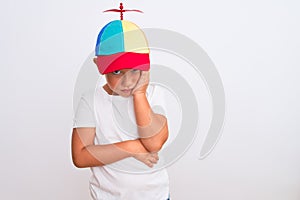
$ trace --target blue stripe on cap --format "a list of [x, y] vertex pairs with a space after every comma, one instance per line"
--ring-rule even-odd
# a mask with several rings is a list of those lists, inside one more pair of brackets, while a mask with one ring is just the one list
[[96, 56], [101, 55], [109, 55], [114, 54], [119, 52], [123, 52], [125, 51], [124, 44], [124, 36], [123, 31], [122, 24], [121, 20], [116, 20], [109, 23], [103, 27], [98, 36], [95, 50], [95, 54]]

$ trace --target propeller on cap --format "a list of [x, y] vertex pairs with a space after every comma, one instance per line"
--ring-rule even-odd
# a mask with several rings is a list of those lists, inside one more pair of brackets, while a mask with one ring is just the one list
[[128, 12], [130, 11], [143, 13], [142, 11], [134, 9], [125, 9], [124, 11], [123, 7], [124, 9], [123, 4], [124, 3], [120, 3], [120, 4], [119, 8], [121, 9], [111, 9], [103, 11], [104, 12], [120, 12], [120, 19], [123, 20], [123, 14], [124, 12]]

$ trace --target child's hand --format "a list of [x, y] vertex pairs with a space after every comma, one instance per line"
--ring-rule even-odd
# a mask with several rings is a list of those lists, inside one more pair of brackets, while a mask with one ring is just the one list
[[149, 83], [149, 79], [150, 73], [149, 71], [141, 71], [141, 75], [138, 82], [137, 83], [132, 93], [133, 95], [141, 93], [146, 93], [147, 88]]
[[139, 154], [135, 154], [133, 157], [138, 160], [142, 162], [151, 168], [157, 163], [159, 159], [158, 154], [159, 153], [137, 153]]
[[129, 141], [130, 143], [130, 147], [133, 149], [129, 150], [132, 152], [132, 157], [133, 157], [137, 160], [145, 164], [150, 167], [154, 167], [152, 166], [157, 163], [159, 159], [158, 155], [156, 152], [150, 153], [145, 148], [139, 139], [134, 140]]

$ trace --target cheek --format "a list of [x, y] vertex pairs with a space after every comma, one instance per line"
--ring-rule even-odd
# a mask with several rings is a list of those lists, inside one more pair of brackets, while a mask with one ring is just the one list
[[115, 89], [119, 83], [120, 79], [119, 81], [119, 78], [115, 77], [107, 77], [107, 82], [111, 89]]

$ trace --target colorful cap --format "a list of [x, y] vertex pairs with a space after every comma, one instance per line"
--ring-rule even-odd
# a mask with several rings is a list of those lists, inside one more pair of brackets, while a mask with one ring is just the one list
[[125, 20], [116, 20], [109, 23], [103, 27], [98, 36], [95, 51], [96, 58], [96, 62], [98, 69], [101, 74], [106, 74], [117, 70], [126, 69], [132, 69], [149, 70], [150, 66], [149, 54], [150, 52], [147, 40], [143, 31], [135, 24], [129, 21]]

